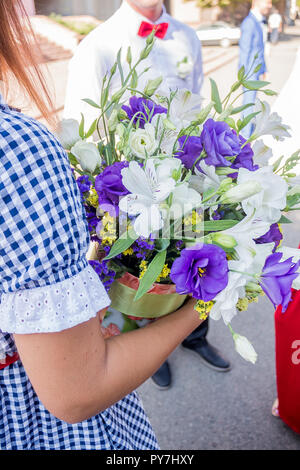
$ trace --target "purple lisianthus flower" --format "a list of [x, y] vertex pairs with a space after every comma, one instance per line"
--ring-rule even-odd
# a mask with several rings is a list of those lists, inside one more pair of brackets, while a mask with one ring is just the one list
[[198, 244], [192, 247], [182, 250], [180, 257], [175, 260], [171, 269], [170, 277], [176, 286], [177, 293], [182, 294], [192, 294], [194, 298], [206, 302], [211, 300], [228, 285], [228, 264], [225, 251], [221, 248], [212, 244]]
[[[237, 156], [231, 166], [234, 169], [245, 168], [249, 170], [250, 171], [256, 171], [259, 167], [259, 165], [255, 165], [253, 161], [253, 158], [254, 154], [250, 144], [248, 143], [242, 147], [246, 140], [243, 136], [240, 135], [239, 138], [241, 149], [240, 153]], [[236, 178], [238, 176], [238, 172], [234, 172], [234, 173], [227, 175], [232, 178]]]
[[127, 114], [130, 121], [132, 118], [135, 125], [139, 122], [139, 128], [145, 129], [144, 128], [146, 122], [151, 122], [152, 118], [157, 114], [167, 114], [167, 110], [166, 108], [156, 104], [151, 100], [140, 97], [132, 96], [129, 101], [129, 106], [123, 105], [122, 108]]
[[212, 119], [208, 119], [205, 123], [200, 138], [200, 140], [206, 153], [205, 161], [208, 165], [219, 166], [231, 166], [231, 162], [224, 157], [232, 157], [238, 155], [241, 151], [241, 147], [239, 139], [236, 133], [231, 129], [227, 123], [220, 121], [215, 121]]
[[119, 213], [119, 199], [129, 193], [123, 184], [122, 180], [122, 176], [121, 172], [123, 168], [128, 167], [129, 163], [127, 162], [117, 162], [104, 169], [102, 173], [96, 176], [95, 183], [95, 189], [98, 195], [100, 208], [108, 212], [113, 216], [117, 216]]
[[262, 236], [254, 240], [256, 244], [274, 243], [274, 248], [274, 252], [278, 246], [279, 246], [282, 239], [283, 239], [283, 235], [280, 229], [280, 227], [278, 223], [273, 223], [270, 227], [269, 231], [265, 234]]
[[111, 286], [114, 281], [116, 276], [116, 272], [113, 270], [109, 269], [108, 265], [108, 261], [102, 261], [102, 262], [95, 260], [90, 260], [89, 263], [93, 268], [98, 275], [104, 286], [107, 292], [109, 291]]
[[182, 164], [188, 169], [192, 169], [196, 161], [199, 157], [203, 149], [200, 137], [194, 136], [183, 136], [178, 139], [179, 148], [174, 156], [181, 160]]
[[260, 285], [275, 307], [282, 305], [282, 312], [285, 312], [291, 299], [291, 289], [293, 281], [297, 278], [298, 274], [297, 271], [300, 265], [300, 260], [296, 263], [293, 262], [291, 258], [284, 260], [286, 261], [280, 262], [283, 253], [277, 252], [268, 256], [265, 262], [260, 280]]
[[81, 193], [84, 193], [89, 191], [92, 185], [92, 184], [87, 175], [83, 175], [79, 177], [78, 177], [76, 181], [78, 186]]

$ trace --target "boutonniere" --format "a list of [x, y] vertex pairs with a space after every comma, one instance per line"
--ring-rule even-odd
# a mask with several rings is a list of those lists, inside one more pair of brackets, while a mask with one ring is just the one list
[[188, 77], [191, 73], [193, 69], [194, 65], [194, 64], [190, 58], [186, 57], [184, 59], [178, 62], [177, 63], [177, 75], [182, 79], [184, 79]]

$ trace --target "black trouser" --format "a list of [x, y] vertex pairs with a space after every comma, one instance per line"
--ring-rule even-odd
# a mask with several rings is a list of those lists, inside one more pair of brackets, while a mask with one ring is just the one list
[[203, 343], [203, 345], [206, 341], [206, 337], [208, 332], [209, 326], [209, 318], [208, 318], [200, 324], [183, 342], [182, 344], [186, 345], [190, 345], [194, 343], [200, 344]]

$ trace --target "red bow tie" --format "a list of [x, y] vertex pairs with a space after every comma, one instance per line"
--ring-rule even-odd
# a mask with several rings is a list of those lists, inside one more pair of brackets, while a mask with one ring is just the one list
[[149, 22], [142, 21], [138, 33], [138, 35], [142, 37], [146, 37], [150, 35], [154, 29], [155, 33], [155, 36], [161, 39], [163, 39], [165, 36], [167, 32], [169, 24], [167, 23], [153, 24], [147, 23]]

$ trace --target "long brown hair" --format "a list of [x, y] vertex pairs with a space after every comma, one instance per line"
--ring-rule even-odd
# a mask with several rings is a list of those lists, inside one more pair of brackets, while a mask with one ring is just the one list
[[[3, 81], [5, 88], [9, 89], [9, 75], [12, 74], [18, 83], [27, 94], [30, 99], [34, 102], [41, 114], [49, 123], [54, 124], [53, 113], [53, 106], [47, 86], [37, 62], [37, 52], [39, 48], [27, 14], [21, 0], [0, 0], [0, 76]], [[9, 103], [13, 105], [18, 103]]]

